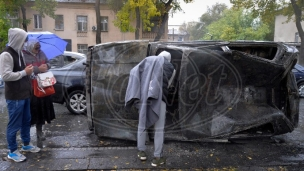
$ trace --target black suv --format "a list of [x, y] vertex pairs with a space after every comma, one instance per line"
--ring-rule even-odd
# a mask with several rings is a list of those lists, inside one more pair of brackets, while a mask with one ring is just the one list
[[54, 75], [57, 81], [54, 86], [55, 90], [55, 93], [52, 97], [54, 103], [59, 103], [61, 104], [66, 103], [66, 106], [69, 111], [74, 114], [86, 114], [86, 107], [85, 84], [85, 70], [86, 66], [83, 64], [86, 63], [86, 56], [83, 54], [75, 52], [71, 52], [65, 51], [64, 54], [58, 56], [54, 58], [49, 61], [52, 66], [50, 70]]

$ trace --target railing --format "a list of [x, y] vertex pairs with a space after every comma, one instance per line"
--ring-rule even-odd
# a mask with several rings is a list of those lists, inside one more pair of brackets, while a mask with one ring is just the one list
[[[152, 32], [143, 32], [142, 35], [142, 39], [145, 39], [154, 40], [157, 34], [158, 33]], [[164, 39], [165, 38], [164, 33], [161, 38], [162, 39]]]

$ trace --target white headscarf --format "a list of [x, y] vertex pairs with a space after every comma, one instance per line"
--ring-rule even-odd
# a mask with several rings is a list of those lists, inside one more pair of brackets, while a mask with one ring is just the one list
[[158, 56], [162, 56], [170, 62], [171, 60], [171, 54], [170, 53], [166, 51], [162, 51]]
[[36, 38], [30, 38], [25, 45], [25, 50], [29, 52], [34, 55], [37, 55], [33, 53], [33, 50], [35, 46], [35, 44], [39, 42], [40, 41]]

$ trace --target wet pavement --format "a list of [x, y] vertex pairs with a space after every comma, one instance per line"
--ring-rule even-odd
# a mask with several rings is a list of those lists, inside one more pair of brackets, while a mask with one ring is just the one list
[[[0, 152], [2, 160], [0, 160], [0, 170], [104, 170], [157, 170], [161, 169], [172, 170], [249, 170], [276, 170], [280, 171], [293, 170], [304, 170], [304, 118], [303, 114], [304, 110], [304, 99], [301, 99], [300, 112], [300, 120], [298, 128], [294, 132], [270, 138], [265, 138], [241, 140], [232, 142], [181, 142], [165, 141], [164, 154], [166, 158], [166, 164], [156, 168], [151, 166], [151, 157], [153, 153], [153, 143], [149, 143], [147, 152], [148, 156], [148, 160], [144, 162], [139, 161], [136, 157], [136, 142], [130, 141], [97, 137], [88, 129], [86, 117], [82, 115], [76, 115], [70, 114], [64, 105], [55, 104], [56, 115], [56, 119], [50, 124], [45, 125], [44, 129], [46, 136], [46, 141], [42, 142], [37, 142], [34, 126], [31, 129], [32, 144], [42, 147], [41, 153], [24, 153], [27, 158], [26, 162], [16, 163], [6, 159], [7, 149], [5, 134], [7, 119], [7, 113], [4, 98], [0, 89]], [[20, 136], [18, 136], [18, 141], [21, 146]]]

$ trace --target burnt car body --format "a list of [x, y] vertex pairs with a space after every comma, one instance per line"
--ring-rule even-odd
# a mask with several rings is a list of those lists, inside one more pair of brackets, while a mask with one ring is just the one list
[[298, 53], [295, 49], [281, 43], [269, 42], [166, 42], [132, 41], [126, 41], [101, 44], [90, 47], [87, 56], [86, 82], [87, 114], [89, 126], [97, 136], [132, 140], [136, 140], [138, 120], [138, 112], [135, 107], [130, 110], [125, 110], [125, 96], [130, 70], [147, 56], [156, 55], [165, 50], [171, 53], [171, 62], [175, 66], [176, 74], [169, 94], [167, 108], [165, 132], [165, 139], [191, 141], [217, 140], [278, 135], [293, 131], [298, 124], [299, 110], [299, 97], [294, 75], [291, 70], [295, 64]]

